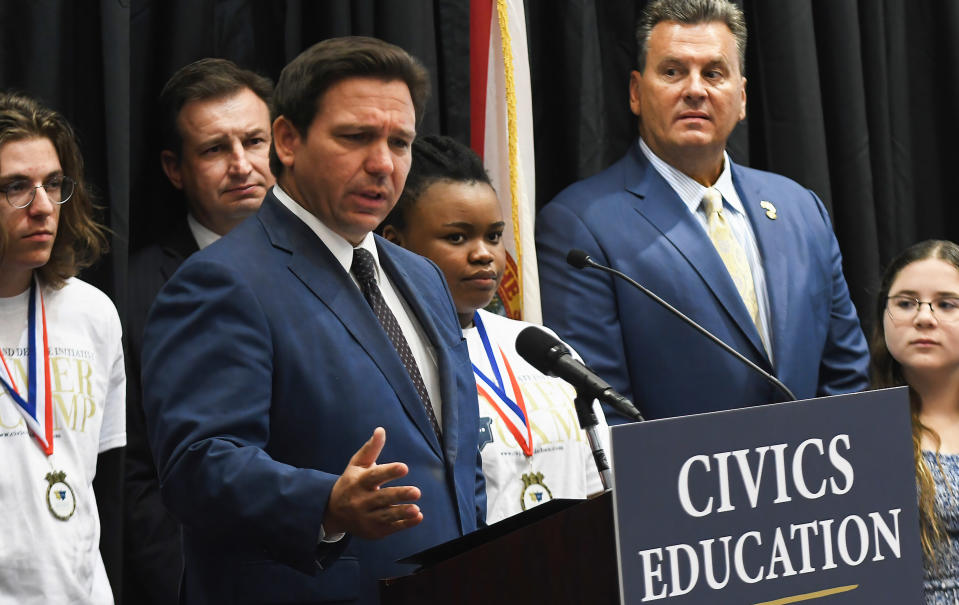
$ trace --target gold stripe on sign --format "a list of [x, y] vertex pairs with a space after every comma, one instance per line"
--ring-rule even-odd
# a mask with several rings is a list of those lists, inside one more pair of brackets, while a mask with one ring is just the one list
[[797, 595], [791, 596], [755, 604], [756, 605], [783, 605], [820, 598], [857, 589], [859, 585], [848, 585]]

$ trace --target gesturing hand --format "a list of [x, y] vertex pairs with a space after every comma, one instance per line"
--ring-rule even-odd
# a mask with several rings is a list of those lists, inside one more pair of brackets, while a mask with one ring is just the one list
[[381, 538], [396, 532], [419, 524], [424, 519], [419, 507], [411, 502], [420, 499], [420, 490], [414, 486], [380, 487], [386, 483], [405, 476], [409, 472], [406, 464], [399, 462], [377, 465], [376, 460], [383, 448], [386, 438], [385, 429], [377, 426], [372, 436], [352, 457], [343, 473], [333, 486], [323, 524], [326, 534], [345, 532], [367, 539]]

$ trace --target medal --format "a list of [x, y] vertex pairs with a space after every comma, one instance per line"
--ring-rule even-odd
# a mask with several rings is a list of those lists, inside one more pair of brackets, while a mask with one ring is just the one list
[[521, 492], [521, 506], [523, 511], [553, 499], [551, 492], [544, 482], [542, 472], [530, 473], [522, 475], [523, 488]]
[[[43, 298], [35, 276], [30, 287], [28, 310], [28, 379], [26, 399], [21, 395], [15, 384], [11, 370], [0, 349], [0, 360], [6, 373], [6, 379], [0, 374], [0, 383], [16, 404], [30, 431], [36, 439], [46, 456], [52, 455], [54, 447], [52, 402], [49, 366], [49, 347]], [[53, 471], [45, 475], [48, 486], [46, 492], [47, 507], [55, 518], [66, 521], [74, 514], [76, 506], [75, 493], [65, 481], [65, 471]], [[42, 354], [36, 353], [42, 345]]]
[[[0, 376], [0, 382], [16, 404], [27, 425], [47, 456], [52, 454], [54, 445], [53, 438], [53, 416], [49, 366], [49, 348], [47, 338], [45, 314], [42, 295], [39, 291], [36, 277], [31, 284], [28, 311], [28, 375], [27, 398], [23, 398], [16, 387], [11, 371], [1, 351], [0, 358], [7, 375], [7, 380]], [[37, 350], [42, 344], [42, 354], [38, 355]], [[41, 375], [43, 380], [37, 380]]]
[[47, 506], [52, 515], [59, 520], [64, 521], [68, 520], [73, 514], [76, 508], [75, 494], [72, 489], [65, 480], [66, 473], [62, 471], [55, 471], [46, 474], [45, 478], [48, 483], [46, 494]]
[[[483, 344], [494, 378], [489, 377], [473, 363], [472, 367], [477, 380], [477, 390], [480, 395], [487, 399], [518, 443], [527, 458], [532, 457], [533, 449], [531, 430], [523, 396], [510, 364], [500, 348], [498, 358], [494, 354], [484, 326], [477, 311], [474, 315], [474, 323]], [[511, 398], [507, 390], [506, 385], [499, 368], [500, 360], [508, 377], [513, 396]]]

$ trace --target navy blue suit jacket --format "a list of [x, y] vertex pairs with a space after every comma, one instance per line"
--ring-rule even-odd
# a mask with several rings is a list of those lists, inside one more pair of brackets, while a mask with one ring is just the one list
[[[868, 350], [841, 268], [841, 255], [825, 208], [815, 194], [783, 176], [731, 164], [732, 178], [754, 232], [764, 267], [770, 306], [773, 365], [724, 264], [701, 225], [634, 143], [625, 157], [601, 173], [566, 188], [538, 214], [536, 232], [544, 320], [617, 390], [633, 399], [648, 420], [781, 401], [785, 397], [767, 381], [624, 282], [594, 269], [576, 270], [564, 261], [570, 248], [582, 248], [596, 261], [620, 270], [641, 283], [786, 384], [799, 399], [861, 390], [867, 387]], [[777, 209], [773, 220], [759, 202], [768, 201]]]
[[[441, 382], [443, 441], [437, 440], [407, 371], [357, 286], [315, 234], [270, 193], [258, 213], [208, 248], [190, 257], [160, 292], [146, 328], [143, 361], [145, 412], [165, 503], [183, 523], [185, 568], [180, 597], [188, 603], [299, 603], [333, 601], [376, 603], [376, 579], [413, 571], [395, 560], [474, 530], [485, 515], [485, 491], [479, 459], [477, 399], [466, 346], [443, 275], [433, 263], [377, 238], [380, 263], [424, 328], [435, 351]], [[410, 473], [397, 483], [421, 488], [422, 524], [374, 542], [348, 536], [333, 547], [316, 547], [332, 486], [353, 455], [378, 425], [386, 428], [386, 445], [377, 462], [403, 461]]]

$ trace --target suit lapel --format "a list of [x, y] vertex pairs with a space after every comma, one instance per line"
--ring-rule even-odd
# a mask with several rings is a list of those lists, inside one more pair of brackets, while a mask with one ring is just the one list
[[[388, 248], [392, 245], [377, 237], [377, 247], [381, 265], [413, 312], [423, 329], [436, 354], [441, 391], [443, 444], [448, 464], [453, 467], [456, 459], [459, 423], [456, 396], [455, 373], [452, 368], [452, 347], [457, 343], [448, 341], [438, 327], [429, 307], [425, 303], [422, 294], [417, 291], [410, 276], [396, 261], [394, 252]], [[422, 413], [422, 430], [434, 439], [429, 442], [434, 444], [435, 436], [420, 402], [417, 397], [416, 404]]]
[[290, 212], [270, 193], [265, 200], [258, 216], [274, 246], [290, 253], [289, 270], [318, 298], [324, 303], [365, 351], [386, 378], [407, 414], [438, 456], [442, 457], [440, 445], [413, 384], [399, 357], [359, 289], [333, 255], [305, 223]]
[[637, 196], [633, 202], [635, 210], [643, 216], [671, 242], [678, 254], [691, 265], [722, 306], [730, 318], [750, 341], [756, 353], [766, 359], [766, 353], [757, 329], [721, 258], [702, 227], [672, 188], [647, 161], [637, 146], [633, 145], [631, 151], [637, 170], [627, 172], [626, 189]]
[[794, 341], [786, 336], [788, 326], [787, 320], [791, 315], [790, 305], [795, 303], [789, 295], [789, 259], [782, 246], [786, 224], [784, 220], [770, 220], [759, 203], [764, 200], [775, 203], [777, 200], [764, 198], [756, 183], [744, 177], [741, 169], [734, 162], [731, 166], [733, 173], [733, 181], [739, 194], [754, 233], [764, 269], [766, 288], [769, 301], [770, 326], [774, 355], [777, 367], [786, 367], [789, 350], [782, 347], [784, 343]]

